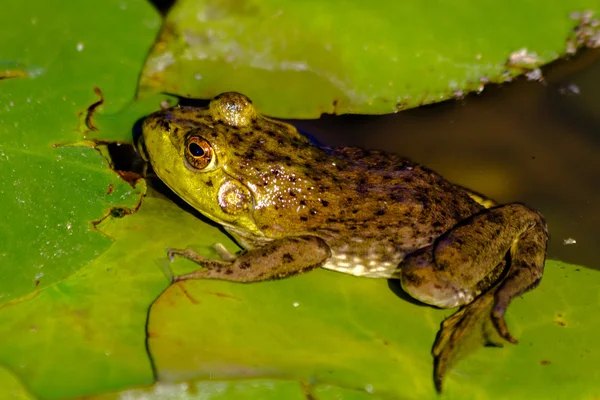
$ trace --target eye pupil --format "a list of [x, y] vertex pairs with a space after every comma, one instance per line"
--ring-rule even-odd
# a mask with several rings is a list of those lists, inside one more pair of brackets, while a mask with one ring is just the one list
[[188, 166], [197, 170], [201, 170], [207, 168], [214, 161], [213, 150], [209, 142], [199, 136], [194, 135], [189, 137], [186, 139], [185, 156]]
[[189, 146], [189, 150], [191, 154], [195, 157], [202, 157], [205, 153], [205, 152], [199, 144], [195, 143], [190, 143]]

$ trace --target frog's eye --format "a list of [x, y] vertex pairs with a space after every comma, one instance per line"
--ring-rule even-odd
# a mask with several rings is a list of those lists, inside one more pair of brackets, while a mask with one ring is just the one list
[[210, 165], [213, 158], [213, 150], [209, 142], [198, 136], [191, 136], [186, 140], [185, 149], [185, 156], [188, 163], [193, 167], [197, 169], [203, 169]]

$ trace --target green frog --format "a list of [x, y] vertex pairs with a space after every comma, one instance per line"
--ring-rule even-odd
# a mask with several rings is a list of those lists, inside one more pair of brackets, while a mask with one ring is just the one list
[[504, 315], [511, 299], [536, 286], [542, 277], [548, 238], [546, 223], [539, 213], [520, 203], [496, 205], [489, 199], [451, 183], [430, 169], [395, 154], [352, 148], [323, 148], [315, 145], [291, 125], [260, 115], [246, 96], [233, 92], [222, 94], [212, 100], [207, 108], [177, 106], [156, 112], [146, 118], [138, 148], [160, 179], [179, 196], [204, 215], [222, 226], [245, 250], [235, 255], [218, 246], [221, 259], [208, 259], [188, 249], [168, 249], [168, 257], [181, 256], [200, 264], [202, 268], [173, 280], [218, 279], [237, 282], [253, 282], [285, 278], [312, 270], [319, 267], [363, 277], [398, 279], [404, 291], [419, 301], [442, 308], [461, 307], [457, 313], [444, 321], [433, 349], [435, 363], [434, 379], [437, 390], [441, 390], [443, 377], [453, 358], [453, 352], [467, 332], [483, 320], [488, 321], [500, 337], [509, 342], [516, 342], [506, 326]]

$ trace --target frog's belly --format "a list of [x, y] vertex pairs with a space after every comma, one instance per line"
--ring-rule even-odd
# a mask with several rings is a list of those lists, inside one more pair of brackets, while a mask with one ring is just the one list
[[333, 251], [332, 256], [322, 267], [328, 269], [357, 276], [375, 278], [390, 278], [404, 257], [404, 254], [381, 254], [377, 253], [363, 254], [354, 254], [351, 252], [339, 252]]

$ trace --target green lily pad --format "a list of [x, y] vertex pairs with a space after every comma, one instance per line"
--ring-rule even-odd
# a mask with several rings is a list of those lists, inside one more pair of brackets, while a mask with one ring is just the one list
[[[211, 98], [222, 92], [234, 90], [248, 95], [265, 114], [285, 118], [316, 118], [322, 113], [387, 113], [462, 96], [468, 92], [481, 91], [487, 82], [505, 82], [520, 74], [572, 53], [580, 46], [599, 46], [597, 21], [593, 17], [593, 11], [600, 11], [596, 0], [562, 0], [547, 4], [511, 0], [500, 3], [490, 0], [473, 2], [469, 0], [431, 3], [420, 1], [379, 1], [375, 4], [362, 1], [303, 2], [266, 0], [246, 2], [203, 0], [179, 0], [170, 11], [161, 34], [148, 59], [140, 83], [140, 93], [165, 92], [193, 98]], [[529, 77], [539, 78], [537, 71]]]
[[252, 399], [271, 400], [269, 399], [304, 400], [308, 398], [318, 400], [375, 400], [380, 397], [359, 391], [341, 388], [329, 385], [306, 385], [296, 381], [264, 379], [245, 379], [232, 381], [207, 381], [189, 382], [178, 384], [169, 384], [159, 383], [151, 387], [129, 390], [118, 393], [113, 393], [91, 397], [90, 400], [105, 400], [125, 398], [133, 400], [224, 400], [233, 399], [237, 400]]
[[1, 397], [6, 399], [21, 400], [33, 400], [35, 399], [27, 390], [22, 384], [10, 371], [3, 367], [0, 367], [0, 394], [3, 396]]
[[[166, 225], [156, 221], [166, 220], [171, 229], [183, 223], [181, 217], [196, 226], [196, 218], [181, 212], [170, 200], [147, 198], [141, 211], [122, 218], [106, 218], [97, 228], [115, 241], [109, 250], [97, 258], [74, 276], [39, 292], [34, 298], [0, 307], [0, 342], [7, 344], [0, 347], [0, 363], [14, 372], [32, 393], [40, 397], [57, 399], [84, 396], [139, 385], [148, 385], [154, 382], [152, 367], [146, 348], [146, 334], [145, 329], [148, 307], [168, 284], [167, 278], [155, 262], [165, 258], [165, 243], [153, 239], [162, 235]], [[172, 239], [179, 245], [184, 238], [173, 235]], [[222, 235], [213, 237], [208, 236], [208, 240], [222, 239]]]
[[[437, 398], [432, 381], [432, 362], [430, 350], [440, 323], [451, 311], [418, 306], [398, 298], [388, 287], [387, 281], [353, 277], [324, 270], [281, 281], [245, 285], [214, 281], [185, 281], [172, 285], [153, 305], [148, 325], [149, 345], [160, 381], [173, 382], [200, 379], [229, 379], [274, 377], [330, 384], [347, 388], [357, 388], [390, 398]], [[594, 338], [600, 323], [589, 318], [600, 305], [597, 287], [600, 282], [600, 273], [549, 261], [540, 287], [513, 303], [507, 316], [512, 331], [521, 341], [521, 345], [481, 349], [457, 364], [449, 374], [443, 398], [497, 398], [498, 392], [507, 398], [562, 395], [566, 397], [581, 398], [593, 395], [600, 372], [594, 367], [598, 356]]]
[[[1, 63], [21, 72], [12, 78], [0, 80], [0, 160], [0, 173], [4, 179], [0, 195], [0, 204], [4, 210], [0, 219], [2, 235], [0, 250], [2, 282], [0, 286], [0, 301], [6, 302], [55, 284], [75, 273], [108, 248], [112, 242], [94, 230], [92, 222], [103, 218], [114, 206], [131, 211], [138, 205], [145, 185], [131, 186], [110, 169], [107, 160], [87, 142], [73, 148], [64, 145], [81, 142], [80, 123], [88, 107], [98, 100], [93, 88], [99, 87], [105, 95], [104, 110], [118, 110], [134, 97], [139, 67], [159, 25], [159, 18], [150, 6], [141, 1], [91, 1], [80, 4], [48, 1], [31, 2], [10, 1], [2, 6], [9, 11], [0, 13], [0, 24], [6, 29], [14, 29], [23, 40], [4, 40], [0, 45]], [[129, 37], [115, 48], [109, 38], [118, 39]], [[134, 121], [130, 121], [129, 134]]]

